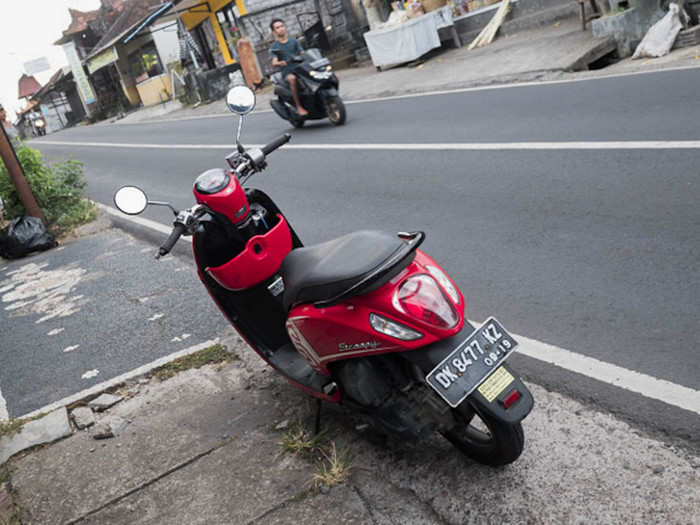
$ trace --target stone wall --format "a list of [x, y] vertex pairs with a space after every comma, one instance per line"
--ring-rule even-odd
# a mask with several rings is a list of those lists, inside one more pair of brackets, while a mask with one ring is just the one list
[[302, 37], [304, 30], [317, 21], [314, 12], [319, 12], [324, 27], [331, 45], [337, 45], [353, 38], [352, 32], [357, 30], [359, 25], [353, 12], [350, 0], [249, 0], [246, 4], [249, 13], [241, 18], [241, 25], [245, 36], [252, 42], [261, 67], [264, 73], [269, 73], [271, 69], [267, 50], [274, 39], [269, 26], [271, 21], [276, 18], [284, 19], [289, 35], [296, 38]]

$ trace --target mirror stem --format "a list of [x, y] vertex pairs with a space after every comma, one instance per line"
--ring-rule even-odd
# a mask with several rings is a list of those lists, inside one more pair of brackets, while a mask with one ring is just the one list
[[[245, 116], [241, 115], [239, 117], [238, 127], [236, 135], [236, 143], [239, 144], [240, 136], [241, 134], [244, 117]], [[239, 150], [240, 152], [240, 147]]]
[[175, 209], [170, 203], [157, 201], [148, 201], [148, 205], [164, 206], [168, 207], [174, 214], [176, 217], [178, 214], [178, 210]]

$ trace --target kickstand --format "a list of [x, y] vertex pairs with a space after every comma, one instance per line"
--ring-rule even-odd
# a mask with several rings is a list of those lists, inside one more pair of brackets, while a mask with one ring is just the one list
[[322, 400], [319, 398], [316, 399], [317, 404], [316, 409], [315, 422], [314, 435], [318, 435], [320, 432], [321, 422]]

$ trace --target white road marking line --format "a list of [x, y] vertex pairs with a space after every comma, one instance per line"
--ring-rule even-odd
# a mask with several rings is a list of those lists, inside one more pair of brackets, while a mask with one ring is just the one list
[[7, 407], [6, 401], [2, 394], [2, 392], [0, 389], [0, 422], [5, 421], [9, 419], [9, 415]]
[[435, 90], [417, 93], [410, 93], [379, 97], [344, 101], [346, 105], [373, 102], [379, 102], [426, 96], [437, 96], [493, 90], [498, 90], [515, 88], [544, 86], [584, 82], [593, 80], [622, 78], [631, 76], [697, 69], [700, 66], [694, 65], [689, 66], [682, 66], [653, 70], [605, 74], [579, 78], [539, 81], [518, 82], [450, 89], [446, 90]]
[[[520, 344], [516, 352], [556, 366], [635, 393], [693, 412], [700, 415], [700, 391], [634, 371], [558, 347], [519, 335], [512, 334]], [[478, 327], [482, 323], [472, 322]]]
[[[543, 142], [443, 143], [372, 143], [304, 144], [287, 144], [281, 149], [290, 150], [390, 150], [483, 151], [526, 150], [648, 150], [671, 149], [700, 149], [700, 140], [687, 140], [683, 141], [585, 141]], [[85, 142], [53, 141], [41, 141], [46, 145], [78, 147], [92, 147], [138, 149], [174, 149], [185, 150], [198, 149], [221, 150], [232, 150], [233, 146], [229, 144], [155, 144], [133, 143]], [[256, 144], [247, 146], [261, 148], [264, 145]]]
[[[174, 360], [197, 352], [219, 342], [219, 338], [215, 338], [167, 355], [152, 362], [137, 368], [131, 371], [96, 385], [31, 412], [17, 417], [22, 418], [33, 417], [40, 414], [50, 412], [61, 407], [70, 405], [85, 398], [109, 389], [136, 377], [143, 375]], [[2, 420], [2, 398], [0, 395], [0, 420]]]
[[[520, 343], [519, 352], [530, 357], [597, 380], [689, 411], [700, 414], [700, 392], [668, 381], [627, 369], [545, 343], [519, 335], [513, 334]], [[126, 220], [133, 220], [137, 217], [128, 216], [121, 214]], [[480, 327], [481, 323], [470, 321], [476, 326]], [[112, 213], [119, 214], [118, 210], [112, 209]], [[101, 205], [103, 209], [109, 207]]]
[[[700, 66], [694, 65], [664, 68], [653, 70], [604, 74], [580, 78], [576, 78], [542, 81], [535, 81], [506, 83], [491, 85], [459, 88], [392, 95], [349, 100], [344, 101], [345, 105], [380, 102], [428, 96], [439, 96], [483, 91], [542, 86], [575, 83], [604, 79], [622, 78], [631, 76], [655, 74], [696, 69]], [[148, 120], [138, 122], [116, 123], [114, 125], [139, 125], [151, 123], [163, 123], [214, 118], [232, 118], [231, 112], [223, 112], [207, 115], [194, 115], [179, 117]], [[273, 109], [257, 109], [251, 114], [272, 113]]]
[[100, 373], [98, 369], [92, 369], [82, 374], [81, 378], [84, 379], [90, 379], [97, 376]]
[[79, 343], [78, 345], [72, 345], [67, 347], [62, 351], [65, 353], [71, 352], [75, 350], [80, 347]]

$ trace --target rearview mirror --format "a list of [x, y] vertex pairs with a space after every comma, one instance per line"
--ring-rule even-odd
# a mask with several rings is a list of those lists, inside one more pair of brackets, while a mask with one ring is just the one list
[[124, 186], [117, 191], [114, 196], [114, 202], [117, 208], [125, 214], [134, 215], [138, 215], [144, 211], [148, 204], [148, 200], [144, 191], [137, 187], [133, 186]]
[[253, 111], [256, 101], [255, 93], [251, 89], [246, 86], [236, 86], [229, 90], [226, 99], [227, 106], [230, 111], [243, 117]]

